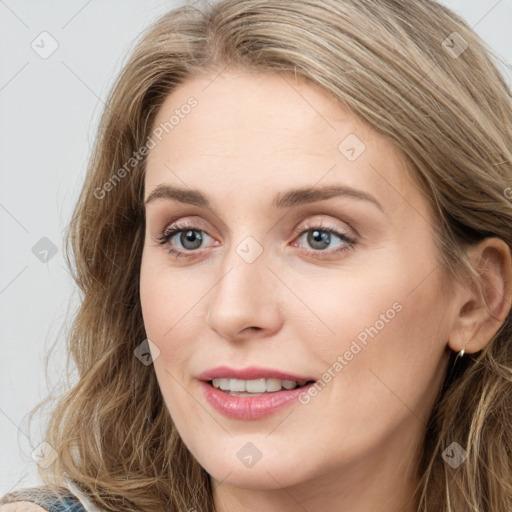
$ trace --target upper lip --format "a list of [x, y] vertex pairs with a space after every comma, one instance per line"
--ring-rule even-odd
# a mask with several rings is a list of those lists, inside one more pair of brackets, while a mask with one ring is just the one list
[[282, 371], [270, 368], [258, 367], [254, 366], [241, 369], [237, 369], [226, 366], [219, 366], [206, 370], [197, 376], [197, 379], [206, 382], [216, 378], [231, 378], [243, 380], [252, 380], [264, 378], [268, 379], [273, 378], [281, 380], [287, 380], [299, 382], [302, 381], [316, 381], [313, 377], [307, 376], [303, 376]]

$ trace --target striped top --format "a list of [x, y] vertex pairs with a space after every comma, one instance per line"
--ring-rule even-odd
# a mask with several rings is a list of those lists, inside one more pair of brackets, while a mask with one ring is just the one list
[[76, 484], [68, 480], [66, 483], [66, 487], [62, 489], [62, 495], [52, 492], [48, 486], [31, 487], [18, 489], [5, 495], [0, 498], [0, 505], [22, 501], [28, 501], [38, 505], [49, 512], [103, 512], [103, 510], [95, 506], [79, 488]]

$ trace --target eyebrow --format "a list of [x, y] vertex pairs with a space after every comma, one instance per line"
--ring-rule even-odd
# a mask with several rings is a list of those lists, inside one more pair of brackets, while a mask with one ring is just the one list
[[[295, 206], [340, 196], [348, 197], [360, 200], [364, 200], [372, 203], [384, 212], [382, 205], [377, 199], [368, 193], [351, 187], [346, 185], [327, 185], [319, 187], [306, 187], [294, 189], [276, 195], [272, 203], [273, 208], [291, 208]], [[165, 184], [161, 184], [154, 188], [145, 201], [145, 205], [150, 203], [159, 199], [167, 199], [202, 207], [212, 209], [210, 200], [207, 196], [198, 190], [181, 188]]]

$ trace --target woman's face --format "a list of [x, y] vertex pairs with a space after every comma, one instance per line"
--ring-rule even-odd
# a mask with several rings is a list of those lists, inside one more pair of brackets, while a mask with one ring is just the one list
[[[388, 481], [390, 474], [404, 476], [418, 456], [424, 430], [445, 372], [449, 353], [447, 342], [454, 313], [448, 286], [436, 259], [431, 214], [425, 197], [411, 180], [398, 150], [314, 86], [296, 82], [290, 75], [231, 73], [186, 80], [167, 98], [156, 118], [145, 181], [146, 229], [141, 271], [141, 300], [146, 333], [154, 349], [154, 367], [165, 403], [180, 435], [193, 455], [215, 480], [246, 489], [273, 489], [343, 477], [354, 483]], [[318, 382], [298, 391], [270, 391], [245, 397], [232, 396], [199, 379], [232, 376], [227, 369], [215, 370], [219, 365], [233, 370], [264, 369], [247, 375], [249, 390], [259, 391], [260, 378], [279, 376], [278, 372]], [[182, 229], [160, 244], [162, 232]], [[233, 379], [234, 390], [245, 384]], [[281, 379], [267, 383], [282, 386]]]

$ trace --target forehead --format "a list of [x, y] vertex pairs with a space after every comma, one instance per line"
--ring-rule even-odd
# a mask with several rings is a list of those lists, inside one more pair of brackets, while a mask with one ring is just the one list
[[[159, 109], [152, 126], [153, 132], [160, 128], [161, 138], [149, 152], [146, 169], [146, 198], [153, 187], [163, 182], [222, 192], [252, 190], [252, 197], [268, 190], [324, 184], [341, 184], [364, 189], [371, 194], [382, 197], [383, 204], [393, 200], [390, 190], [404, 198], [414, 195], [415, 191], [410, 180], [403, 156], [396, 147], [354, 116], [344, 105], [329, 96], [319, 87], [303, 81], [297, 81], [289, 74], [243, 72], [237, 73], [230, 72], [217, 75], [204, 75], [188, 79], [174, 90]], [[392, 208], [404, 207], [395, 202]]]
[[[243, 72], [225, 72], [218, 75], [206, 75], [190, 78], [173, 90], [159, 110], [154, 122], [154, 127], [164, 126], [175, 111], [179, 115], [180, 108], [184, 108], [191, 97], [198, 102], [189, 114], [182, 115], [168, 136], [169, 142], [193, 130], [195, 138], [207, 139], [213, 141], [219, 138], [218, 133], [230, 133], [232, 139], [238, 134], [236, 147], [246, 151], [251, 147], [251, 136], [259, 136], [259, 142], [265, 141], [269, 146], [275, 141], [275, 147], [298, 146], [305, 150], [321, 153], [329, 145], [336, 148], [341, 126], [332, 125], [335, 120], [343, 124], [343, 130], [357, 132], [366, 137], [368, 129], [340, 103], [330, 97], [318, 86], [302, 80], [298, 81], [290, 74]], [[224, 148], [231, 140], [223, 140]]]

